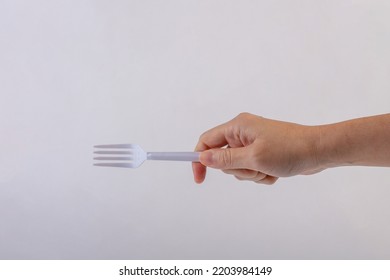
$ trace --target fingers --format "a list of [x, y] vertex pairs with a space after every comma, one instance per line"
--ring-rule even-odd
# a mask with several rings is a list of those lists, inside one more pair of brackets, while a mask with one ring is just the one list
[[[225, 124], [222, 124], [211, 129], [202, 134], [199, 139], [198, 143], [195, 148], [195, 151], [199, 152], [213, 148], [218, 147], [222, 147], [228, 144], [225, 135]], [[193, 162], [192, 165], [192, 171], [194, 175], [194, 181], [199, 184], [203, 182], [206, 176], [206, 166], [201, 163]]]
[[267, 175], [263, 173], [254, 170], [244, 169], [226, 169], [221, 171], [227, 174], [234, 175], [237, 179], [242, 180], [258, 181], [266, 177]]
[[274, 177], [274, 176], [267, 175], [264, 179], [261, 180], [256, 182], [256, 183], [269, 185], [273, 185], [278, 179], [278, 177]]
[[275, 183], [276, 182], [278, 178], [253, 170], [245, 169], [227, 169], [222, 171], [227, 174], [233, 175], [239, 180], [243, 180], [252, 181], [256, 183], [263, 184], [271, 185]]
[[200, 163], [196, 162], [194, 162], [193, 161], [192, 166], [194, 177], [194, 181], [199, 184], [200, 184], [205, 180], [206, 172], [206, 167]]
[[[202, 134], [195, 148], [195, 151], [204, 151], [213, 148], [218, 147], [222, 147], [228, 144], [227, 140], [225, 136], [225, 130], [226, 124], [222, 124], [209, 130]], [[206, 174], [206, 166], [201, 163], [192, 163], [193, 174], [194, 176], [194, 181], [199, 184], [203, 182], [205, 178]]]
[[219, 169], [251, 169], [251, 159], [249, 155], [250, 153], [250, 146], [246, 146], [248, 147], [232, 148], [212, 149], [205, 151], [200, 154], [200, 161], [203, 165], [214, 168]]
[[218, 147], [222, 147], [228, 144], [225, 133], [226, 133], [226, 124], [222, 124], [222, 125], [217, 126], [207, 131], [200, 136], [198, 143], [195, 149], [195, 151], [201, 151], [212, 148]]
[[[239, 116], [228, 122], [215, 127], [202, 134], [196, 146], [195, 151], [206, 151], [200, 154], [200, 163], [193, 163], [192, 166], [195, 183], [201, 183], [204, 181], [206, 174], [206, 166], [220, 169], [239, 168], [250, 168], [248, 161], [251, 161], [250, 156], [247, 155], [248, 150], [240, 147], [244, 146], [240, 138], [240, 125], [237, 124], [237, 119]], [[220, 149], [223, 147], [228, 145], [229, 149]]]

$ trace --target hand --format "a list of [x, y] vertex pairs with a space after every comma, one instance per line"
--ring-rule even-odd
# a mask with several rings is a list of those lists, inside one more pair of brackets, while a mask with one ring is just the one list
[[247, 113], [242, 113], [230, 121], [216, 127], [202, 134], [196, 147], [195, 151], [202, 151], [200, 155], [200, 163], [193, 163], [194, 180], [198, 183], [202, 183], [206, 175], [206, 167], [220, 169], [225, 173], [233, 175], [240, 180], [247, 180], [265, 184], [273, 184], [280, 177], [314, 173], [322, 170], [319, 166], [316, 157], [316, 146], [319, 133], [317, 127], [306, 126], [267, 119]]

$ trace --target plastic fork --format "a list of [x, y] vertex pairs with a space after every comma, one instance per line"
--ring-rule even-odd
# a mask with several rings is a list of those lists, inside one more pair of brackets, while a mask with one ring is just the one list
[[199, 162], [199, 152], [145, 152], [139, 145], [135, 144], [110, 144], [108, 145], [97, 145], [93, 147], [99, 150], [94, 151], [94, 154], [99, 154], [103, 156], [94, 157], [94, 160], [101, 160], [106, 162], [97, 163], [93, 164], [96, 166], [111, 167], [136, 168], [140, 166], [144, 161], [149, 160], [157, 160], [180, 161], [184, 161]]

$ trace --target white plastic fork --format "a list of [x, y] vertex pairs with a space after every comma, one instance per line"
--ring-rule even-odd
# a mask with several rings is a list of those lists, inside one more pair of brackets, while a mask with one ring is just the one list
[[157, 160], [180, 161], [184, 161], [199, 162], [199, 152], [145, 152], [139, 145], [135, 144], [111, 144], [107, 145], [97, 145], [93, 147], [100, 150], [93, 152], [96, 154], [109, 155], [107, 156], [102, 156], [94, 157], [94, 160], [102, 160], [107, 162], [98, 163], [94, 163], [95, 166], [112, 167], [133, 168], [137, 168], [146, 160]]

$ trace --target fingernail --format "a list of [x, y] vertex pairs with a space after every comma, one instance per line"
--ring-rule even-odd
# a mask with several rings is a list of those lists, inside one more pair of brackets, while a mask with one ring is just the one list
[[214, 163], [214, 159], [213, 154], [214, 154], [211, 150], [207, 150], [207, 151], [202, 152], [200, 156], [200, 161], [203, 165], [208, 166], [212, 165]]

